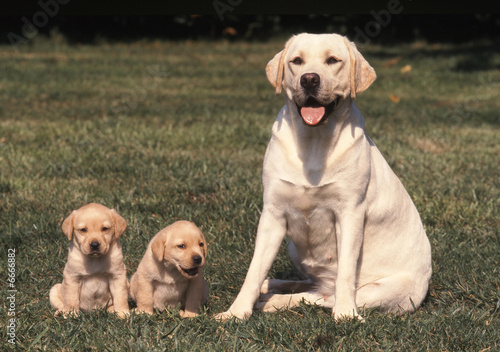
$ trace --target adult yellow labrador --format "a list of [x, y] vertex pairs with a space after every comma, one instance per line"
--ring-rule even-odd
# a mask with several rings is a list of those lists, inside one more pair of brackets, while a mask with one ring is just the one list
[[[258, 228], [254, 255], [240, 293], [227, 311], [218, 315], [219, 320], [234, 317], [242, 319], [250, 317], [253, 308], [269, 311], [296, 306], [302, 301], [333, 309], [334, 318], [359, 317], [357, 307], [378, 307], [387, 312], [413, 311], [425, 298], [431, 273], [431, 249], [419, 215], [406, 190], [369, 137], [365, 133], [363, 116], [354, 104], [355, 96], [369, 87], [376, 78], [375, 71], [362, 56], [353, 43], [342, 36], [334, 34], [301, 34], [291, 38], [282, 50], [266, 66], [267, 77], [279, 95], [283, 87], [285, 94], [285, 104], [279, 113], [272, 129], [272, 136], [265, 155], [263, 169], [264, 204]], [[308, 279], [303, 281], [264, 280], [285, 236], [289, 238], [289, 252], [296, 266]], [[276, 290], [293, 292], [289, 294], [271, 294]]]

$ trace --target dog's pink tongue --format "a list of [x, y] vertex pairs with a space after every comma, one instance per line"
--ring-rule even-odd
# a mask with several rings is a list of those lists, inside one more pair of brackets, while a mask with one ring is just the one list
[[318, 108], [310, 107], [302, 107], [301, 110], [301, 115], [304, 121], [309, 125], [315, 125], [319, 123], [322, 119], [325, 113], [325, 108], [323, 107], [316, 107]]

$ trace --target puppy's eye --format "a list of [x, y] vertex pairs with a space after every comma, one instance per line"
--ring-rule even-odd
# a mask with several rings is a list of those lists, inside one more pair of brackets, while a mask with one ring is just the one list
[[181, 244], [177, 246], [178, 248], [185, 249], [186, 247], [186, 245], [185, 244]]
[[87, 229], [85, 228], [81, 228], [79, 231], [83, 233], [86, 233], [87, 231]]
[[199, 246], [202, 247], [204, 246], [204, 243], [199, 243]]
[[338, 62], [341, 62], [342, 60], [337, 58], [333, 56], [331, 56], [327, 59], [326, 63], [330, 65], [330, 64], [334, 64]]
[[102, 232], [105, 232], [109, 230], [111, 228], [107, 227], [103, 227], [102, 230]]
[[300, 65], [303, 64], [303, 60], [299, 57], [295, 57], [297, 58], [294, 58], [291, 62], [296, 65]]

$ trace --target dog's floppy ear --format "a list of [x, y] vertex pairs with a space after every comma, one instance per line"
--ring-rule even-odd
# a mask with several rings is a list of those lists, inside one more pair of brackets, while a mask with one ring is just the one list
[[275, 55], [273, 59], [269, 61], [266, 67], [266, 74], [268, 79], [271, 84], [275, 89], [276, 95], [280, 95], [282, 88], [282, 83], [284, 72], [284, 62], [288, 49], [294, 38], [294, 36], [289, 39], [285, 45], [284, 49]]
[[160, 262], [164, 261], [163, 260], [165, 244], [165, 235], [160, 235], [162, 236], [156, 236], [154, 237], [152, 242], [151, 243], [151, 249], [154, 257]]
[[126, 220], [113, 209], [111, 209], [115, 229], [114, 234], [115, 238], [118, 239], [125, 231], [127, 227], [127, 223]]
[[203, 252], [204, 258], [206, 258], [208, 253], [208, 247], [207, 242], [205, 237], [202, 232], [202, 234], [201, 234], [203, 241], [204, 245], [203, 248]]
[[63, 232], [70, 241], [72, 238], [74, 227], [74, 215], [76, 214], [76, 210], [74, 210], [63, 222], [62, 226], [62, 230]]
[[351, 98], [355, 99], [356, 94], [362, 92], [368, 88], [376, 79], [376, 75], [375, 71], [357, 49], [355, 44], [344, 38], [345, 45], [346, 45], [349, 52], [350, 60], [350, 64]]

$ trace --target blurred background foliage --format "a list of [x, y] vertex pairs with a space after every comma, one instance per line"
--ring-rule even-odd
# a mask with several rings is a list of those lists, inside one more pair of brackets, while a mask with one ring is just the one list
[[[500, 14], [407, 14], [401, 13], [384, 16], [381, 10], [364, 14], [326, 15], [238, 15], [236, 11], [224, 11], [222, 20], [218, 15], [185, 15], [153, 16], [149, 15], [99, 16], [58, 15], [50, 18], [46, 25], [36, 28], [37, 34], [50, 35], [56, 33], [61, 34], [71, 43], [90, 43], [104, 41], [132, 41], [146, 38], [175, 40], [192, 39], [216, 39], [225, 38], [233, 40], [264, 40], [277, 35], [288, 35], [305, 31], [314, 33], [333, 32], [345, 35], [352, 39], [364, 41], [359, 32], [375, 34], [368, 36], [372, 43], [389, 44], [422, 40], [429, 42], [445, 42], [456, 43], [481, 39], [500, 40]], [[28, 22], [34, 23], [32, 16], [0, 16], [0, 43], [9, 43], [8, 33], [22, 34], [23, 26]]]

